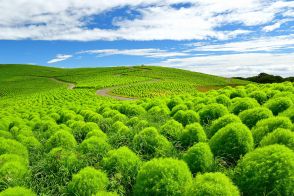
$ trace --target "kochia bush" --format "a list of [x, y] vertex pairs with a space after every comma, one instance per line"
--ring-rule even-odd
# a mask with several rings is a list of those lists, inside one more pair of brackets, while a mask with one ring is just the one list
[[99, 170], [97, 170], [91, 167], [86, 167], [79, 171], [77, 174], [73, 175], [73, 177], [70, 183], [68, 184], [67, 189], [69, 194], [72, 195], [88, 196], [96, 193], [99, 191], [105, 191], [109, 183], [109, 181], [106, 174], [103, 172]]
[[36, 194], [31, 190], [27, 188], [23, 187], [15, 186], [17, 187], [12, 187], [8, 188], [1, 192], [0, 191], [0, 196], [36, 196]]
[[250, 131], [245, 125], [238, 123], [231, 123], [217, 132], [210, 140], [209, 143], [212, 151], [214, 155], [225, 160], [226, 161], [230, 164], [234, 164], [239, 158], [252, 150], [254, 146], [253, 139], [252, 135]]
[[5, 154], [15, 154], [25, 158], [27, 161], [28, 159], [28, 152], [26, 147], [20, 143], [15, 140], [9, 139], [0, 138], [0, 155]]
[[279, 128], [274, 131], [268, 134], [261, 140], [260, 145], [261, 146], [265, 146], [275, 144], [279, 144], [284, 145], [288, 147], [293, 150], [294, 150], [294, 132], [293, 132], [290, 130]]
[[256, 99], [254, 100], [257, 100], [258, 103], [261, 104], [265, 103], [267, 100], [267, 94], [265, 92], [261, 91], [255, 91], [251, 93], [250, 92], [249, 97]]
[[293, 177], [294, 175], [294, 152], [288, 148], [284, 146], [280, 145], [271, 145], [265, 147], [259, 148], [245, 155], [243, 159], [240, 160], [234, 172], [234, 181], [240, 189], [243, 195], [293, 195], [294, 193], [293, 189], [294, 185]]
[[162, 125], [160, 129], [160, 133], [165, 136], [168, 140], [173, 141], [178, 141], [180, 138], [184, 129], [182, 124], [175, 120], [172, 119], [168, 121], [163, 125]]
[[227, 114], [229, 115], [225, 115], [216, 120], [212, 122], [211, 126], [207, 129], [207, 134], [208, 138], [210, 138], [217, 132], [222, 128], [231, 123], [241, 123], [241, 121], [239, 117], [233, 114]]
[[209, 171], [212, 167], [214, 161], [214, 157], [211, 151], [210, 147], [207, 143], [203, 143], [201, 142], [194, 145], [187, 150], [183, 156], [183, 160], [187, 163], [192, 173], [195, 174], [199, 172], [205, 172]]
[[224, 105], [220, 104], [211, 104], [204, 107], [204, 108], [199, 111], [200, 121], [201, 124], [203, 125], [207, 125], [211, 123], [212, 121], [217, 119], [229, 113], [227, 109]]
[[279, 116], [284, 116], [289, 118], [292, 122], [293, 124], [294, 122], [294, 106], [291, 107], [279, 114]]
[[187, 110], [185, 111], [181, 110], [179, 111], [175, 114], [173, 118], [179, 122], [182, 123], [183, 126], [197, 122], [199, 122], [199, 114], [192, 110]]
[[218, 104], [221, 104], [227, 107], [229, 107], [231, 105], [231, 101], [230, 98], [225, 95], [220, 95], [215, 98], [215, 99]]
[[204, 130], [202, 126], [198, 123], [194, 123], [187, 126], [186, 127], [183, 132], [180, 140], [181, 142], [182, 147], [186, 148], [193, 145], [195, 143], [201, 142], [205, 142], [207, 138]]
[[251, 129], [252, 127], [256, 125], [257, 122], [263, 119], [265, 119], [273, 116], [272, 112], [268, 109], [263, 107], [256, 107], [258, 108], [249, 109], [242, 112], [239, 115], [240, 118], [245, 125], [247, 125], [247, 127]]
[[237, 115], [241, 112], [245, 110], [252, 109], [252, 108], [259, 107], [260, 106], [258, 102], [255, 99], [246, 97], [247, 98], [237, 98], [233, 99], [233, 102], [230, 108], [231, 112], [235, 114], [236, 115]]
[[186, 163], [183, 161], [170, 158], [160, 158], [158, 159], [153, 159], [150, 161], [145, 163], [139, 171], [134, 189], [134, 195], [136, 196], [147, 195], [145, 196], [162, 195], [171, 195], [169, 196], [178, 195], [183, 195], [187, 186], [191, 183], [192, 176]]
[[53, 148], [58, 147], [62, 147], [66, 149], [72, 149], [76, 147], [77, 145], [77, 143], [73, 135], [67, 131], [59, 131], [57, 132], [49, 138], [45, 145], [45, 146], [47, 150], [51, 150]]
[[187, 196], [193, 195], [194, 196], [217, 196], [215, 195], [222, 196], [239, 196], [240, 194], [238, 189], [233, 183], [230, 178], [229, 178], [225, 175], [219, 172], [215, 172], [217, 173], [212, 173], [198, 174], [191, 185], [187, 190]]
[[290, 98], [284, 97], [276, 97], [278, 98], [273, 98], [267, 101], [264, 105], [264, 106], [268, 108], [272, 111], [274, 115], [278, 115], [280, 113], [284, 111], [293, 105], [293, 103]]

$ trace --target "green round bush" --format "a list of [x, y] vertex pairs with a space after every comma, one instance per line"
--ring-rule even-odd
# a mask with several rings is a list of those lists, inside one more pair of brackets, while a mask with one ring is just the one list
[[200, 121], [201, 124], [203, 125], [207, 125], [211, 123], [213, 121], [229, 113], [227, 109], [224, 105], [220, 104], [211, 104], [206, 106], [199, 111]]
[[179, 122], [182, 123], [183, 126], [197, 122], [199, 122], [199, 117], [198, 113], [194, 112], [196, 111], [191, 110], [187, 110], [185, 111], [181, 110], [179, 111], [175, 114], [173, 118]]
[[72, 195], [89, 196], [94, 194], [98, 192], [99, 191], [105, 191], [109, 183], [109, 181], [106, 174], [103, 172], [99, 170], [97, 170], [91, 167], [85, 167], [76, 174], [73, 175], [71, 182], [68, 183], [67, 188], [69, 194]]
[[231, 112], [235, 114], [236, 115], [237, 115], [243, 111], [246, 110], [251, 109], [257, 107], [259, 107], [260, 106], [258, 102], [254, 99], [252, 98], [246, 97], [244, 98], [237, 98], [233, 99], [233, 100], [232, 104], [230, 108]]
[[230, 98], [225, 95], [218, 95], [215, 99], [218, 104], [221, 104], [228, 108], [231, 104], [231, 102]]
[[176, 106], [181, 104], [183, 101], [180, 97], [172, 97], [167, 103], [168, 108], [171, 110]]
[[183, 161], [170, 158], [159, 158], [157, 159], [153, 159], [145, 163], [141, 168], [137, 176], [136, 183], [134, 189], [134, 195], [137, 196], [145, 195], [146, 196], [151, 195], [149, 196], [158, 195], [171, 195], [169, 196], [178, 195], [183, 195], [187, 186], [192, 182], [192, 176], [186, 163]]
[[262, 139], [262, 138], [273, 131], [278, 128], [291, 129], [292, 127], [292, 122], [286, 117], [273, 117], [265, 119], [264, 119], [258, 122], [254, 128], [252, 129], [252, 133], [254, 140], [254, 141], [257, 146]]
[[240, 160], [236, 168], [235, 168], [233, 180], [239, 188], [243, 195], [292, 195], [294, 194], [293, 190], [294, 184], [293, 178], [294, 174], [294, 152], [285, 146], [276, 144], [259, 148], [245, 155], [243, 159]]
[[255, 91], [251, 93], [250, 92], [249, 97], [256, 99], [259, 104], [264, 104], [267, 100], [267, 94], [265, 92], [261, 91]]
[[245, 125], [238, 123], [231, 123], [217, 132], [210, 140], [209, 143], [212, 151], [214, 155], [224, 160], [228, 163], [231, 164], [235, 164], [238, 159], [239, 161], [239, 158], [252, 150], [253, 150], [254, 144], [252, 135], [250, 131]]
[[28, 152], [26, 147], [17, 141], [15, 140], [10, 139], [0, 138], [0, 155], [5, 154], [15, 154], [25, 158], [27, 161], [28, 159]]
[[245, 97], [246, 95], [246, 91], [243, 89], [233, 89], [233, 90], [230, 95], [230, 99], [241, 97]]
[[133, 146], [136, 152], [140, 155], [145, 159], [149, 159], [155, 157], [167, 156], [171, 155], [173, 151], [173, 147], [171, 143], [163, 136], [159, 134], [155, 127], [148, 127], [150, 128], [146, 128], [137, 134], [135, 136], [133, 140]]
[[292, 122], [293, 124], [294, 122], [294, 106], [291, 107], [279, 114], [279, 116], [281, 116], [288, 117]]
[[264, 137], [263, 138], [260, 143], [260, 146], [265, 146], [275, 144], [279, 144], [284, 145], [293, 150], [294, 150], [294, 132], [291, 131], [286, 129], [279, 128], [274, 131], [268, 134]]
[[79, 152], [83, 153], [86, 157], [87, 161], [91, 164], [92, 164], [101, 160], [111, 148], [111, 145], [104, 139], [94, 136], [84, 140], [78, 147]]
[[207, 138], [204, 130], [202, 126], [198, 123], [194, 123], [189, 125], [184, 129], [180, 142], [181, 140], [181, 143], [182, 147], [186, 148], [191, 146], [195, 143], [201, 142], [205, 142]]
[[183, 156], [183, 160], [187, 163], [192, 173], [195, 174], [199, 172], [205, 172], [209, 171], [212, 167], [214, 161], [214, 157], [211, 151], [210, 147], [207, 143], [203, 143], [201, 142], [194, 145], [187, 150]]
[[291, 99], [286, 97], [276, 97], [278, 98], [273, 98], [267, 101], [264, 105], [264, 106], [268, 108], [272, 111], [274, 115], [277, 115], [282, 112], [286, 110], [293, 105], [293, 103]]
[[139, 157], [132, 151], [127, 147], [121, 147], [121, 148], [114, 150], [109, 151], [107, 155], [102, 159], [101, 163], [100, 163], [103, 169], [110, 175], [110, 179], [112, 179], [112, 182], [117, 180], [117, 182], [113, 184], [118, 184], [124, 187], [124, 189], [123, 193], [126, 194], [130, 194], [130, 192], [135, 181], [135, 178], [142, 162], [141, 161]]
[[74, 149], [77, 145], [77, 143], [73, 135], [67, 131], [63, 131], [61, 130], [52, 135], [47, 141], [45, 145], [45, 146], [47, 150], [51, 150], [53, 148], [58, 147], [62, 147], [66, 149]]
[[239, 117], [233, 114], [227, 114], [229, 115], [225, 115], [212, 122], [211, 126], [207, 129], [207, 137], [210, 138], [217, 132], [222, 128], [231, 123], [241, 123], [241, 121]]
[[162, 125], [160, 129], [160, 133], [168, 139], [168, 140], [173, 141], [178, 141], [180, 138], [182, 134], [184, 129], [182, 124], [175, 120], [172, 119], [168, 121], [163, 125]]
[[93, 130], [87, 133], [85, 140], [86, 139], [87, 139], [93, 136], [103, 139], [107, 140], [108, 138], [108, 136], [101, 130], [96, 129], [98, 130]]
[[114, 192], [100, 191], [98, 192], [93, 196], [120, 196], [118, 194]]
[[179, 111], [181, 110], [184, 111], [188, 110], [188, 107], [184, 104], [180, 104], [172, 108], [170, 115], [173, 116]]
[[0, 137], [3, 138], [9, 139], [13, 139], [13, 135], [9, 132], [8, 131], [0, 130]]
[[222, 173], [218, 172], [214, 173], [212, 173], [198, 174], [194, 180], [193, 181], [191, 185], [187, 190], [187, 196], [193, 195], [194, 196], [239, 196], [240, 194], [238, 189], [228, 177]]
[[26, 158], [16, 154], [4, 154], [0, 155], [0, 167], [4, 164], [8, 162], [14, 161], [22, 163], [27, 166], [28, 166], [29, 162]]
[[167, 106], [163, 107], [159, 106], [156, 106], [152, 107], [152, 108], [148, 110], [148, 120], [152, 122], [161, 122], [165, 121], [168, 117], [170, 112]]
[[36, 194], [31, 190], [27, 188], [23, 187], [15, 186], [17, 187], [12, 187], [8, 188], [1, 192], [0, 191], [0, 196], [36, 196]]
[[265, 119], [273, 116], [272, 111], [268, 109], [263, 107], [256, 107], [258, 108], [254, 108], [246, 110], [240, 113], [239, 116], [241, 120], [247, 127], [251, 129], [251, 128], [255, 126], [257, 122], [263, 119]]

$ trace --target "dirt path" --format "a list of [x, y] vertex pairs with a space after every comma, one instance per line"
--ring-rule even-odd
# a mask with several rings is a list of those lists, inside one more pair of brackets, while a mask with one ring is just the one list
[[[127, 85], [120, 85], [112, 87], [109, 87], [97, 90], [96, 93], [96, 95], [107, 97], [109, 97], [119, 100], [138, 100], [138, 98], [132, 97], [125, 97], [117, 95], [113, 95], [111, 92], [113, 89], [118, 88], [129, 86], [129, 84]], [[136, 84], [139, 83], [143, 83], [158, 82], [161, 80], [156, 78], [148, 81], [144, 81], [136, 82]]]

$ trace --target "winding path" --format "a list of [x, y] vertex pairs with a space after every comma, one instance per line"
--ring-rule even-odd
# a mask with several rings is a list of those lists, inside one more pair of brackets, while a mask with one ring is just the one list
[[71, 90], [72, 90], [77, 86], [73, 83], [67, 82], [56, 78], [50, 77], [52, 78], [48, 78], [51, 79], [53, 81], [58, 82], [56, 83], [67, 84], [67, 88]]

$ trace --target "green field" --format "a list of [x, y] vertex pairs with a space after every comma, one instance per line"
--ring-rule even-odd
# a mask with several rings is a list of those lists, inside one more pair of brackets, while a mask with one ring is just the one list
[[258, 84], [177, 69], [149, 66], [65, 69], [26, 65], [0, 65], [0, 195], [71, 195], [90, 196], [141, 195], [233, 196], [242, 195], [294, 195], [294, 83], [288, 82], [276, 84]]

